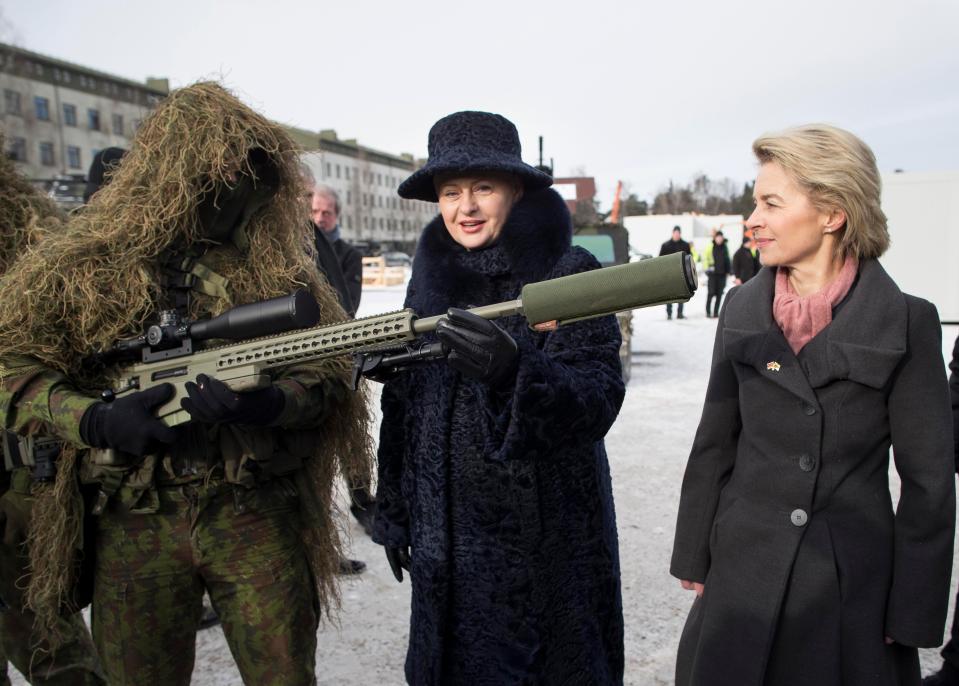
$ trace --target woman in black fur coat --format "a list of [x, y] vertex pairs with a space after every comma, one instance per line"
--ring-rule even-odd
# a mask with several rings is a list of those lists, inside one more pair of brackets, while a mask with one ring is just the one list
[[550, 188], [551, 177], [522, 163], [516, 127], [499, 115], [463, 111], [440, 120], [430, 132], [429, 163], [399, 186], [400, 196], [438, 202], [441, 214], [423, 230], [405, 303], [422, 316], [449, 313], [450, 319], [436, 333], [449, 352], [446, 362], [418, 367], [387, 382], [383, 392], [375, 540], [384, 545], [398, 580], [406, 568], [412, 580], [412, 614], [405, 678], [412, 684], [622, 684], [623, 675], [623, 632], [617, 536], [609, 470], [603, 438], [619, 411], [624, 392], [618, 355], [620, 336], [614, 316], [570, 325], [549, 333], [532, 332], [520, 316], [489, 322], [458, 309], [515, 299], [524, 284], [599, 267], [589, 252], [571, 246], [571, 220], [564, 201]]

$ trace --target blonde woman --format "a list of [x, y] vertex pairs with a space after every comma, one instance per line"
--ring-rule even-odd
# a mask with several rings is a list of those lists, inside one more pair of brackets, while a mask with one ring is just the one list
[[[880, 179], [872, 151], [853, 134], [827, 125], [809, 125], [762, 137], [752, 145], [760, 165], [755, 187], [756, 208], [748, 220], [765, 267], [755, 278], [731, 291], [720, 315], [704, 409], [683, 482], [671, 571], [696, 596], [679, 644], [676, 684], [702, 686], [920, 684], [917, 648], [940, 644], [948, 603], [955, 509], [949, 399], [942, 357], [938, 315], [931, 303], [902, 293], [878, 261], [890, 241], [880, 206]], [[894, 511], [887, 476], [891, 445], [903, 486]]]

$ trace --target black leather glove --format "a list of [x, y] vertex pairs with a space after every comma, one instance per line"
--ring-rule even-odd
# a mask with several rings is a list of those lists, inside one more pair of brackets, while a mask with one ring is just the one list
[[155, 410], [173, 396], [174, 390], [172, 384], [163, 384], [150, 389], [120, 396], [110, 403], [98, 402], [87, 409], [81, 420], [80, 435], [85, 444], [100, 448], [110, 448], [139, 457], [156, 452], [160, 445], [174, 443], [176, 433], [154, 415]]
[[441, 320], [436, 329], [437, 336], [449, 353], [447, 360], [450, 366], [467, 376], [481, 380], [494, 387], [501, 387], [514, 380], [518, 362], [518, 346], [509, 334], [493, 322], [459, 308], [449, 308], [447, 320]]
[[411, 559], [409, 547], [394, 547], [386, 546], [385, 549], [387, 559], [394, 576], [398, 582], [403, 582], [403, 569], [409, 572]]
[[277, 387], [272, 385], [267, 388], [244, 392], [235, 392], [222, 382], [201, 373], [194, 382], [188, 382], [185, 386], [189, 397], [181, 400], [181, 407], [188, 412], [194, 420], [206, 423], [229, 423], [264, 426], [269, 424], [279, 416], [283, 409], [285, 401], [282, 391]]

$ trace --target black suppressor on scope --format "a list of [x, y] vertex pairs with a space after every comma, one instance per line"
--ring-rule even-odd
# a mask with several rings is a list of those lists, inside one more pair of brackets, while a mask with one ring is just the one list
[[189, 336], [195, 340], [223, 339], [230, 340], [240, 340], [283, 333], [291, 330], [315, 326], [319, 321], [320, 309], [316, 299], [308, 290], [300, 289], [289, 295], [282, 296], [268, 300], [235, 307], [217, 317], [208, 320], [195, 322], [189, 325]]

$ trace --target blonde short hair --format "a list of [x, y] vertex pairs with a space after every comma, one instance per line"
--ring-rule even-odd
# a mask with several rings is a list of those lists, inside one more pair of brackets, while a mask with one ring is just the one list
[[852, 255], [860, 259], [877, 258], [885, 252], [890, 242], [886, 217], [881, 208], [881, 180], [873, 152], [863, 141], [848, 131], [826, 124], [809, 124], [761, 136], [753, 142], [753, 151], [761, 164], [776, 162], [799, 183], [815, 206], [825, 210], [839, 208], [846, 213], [846, 223], [837, 248], [842, 255]]

